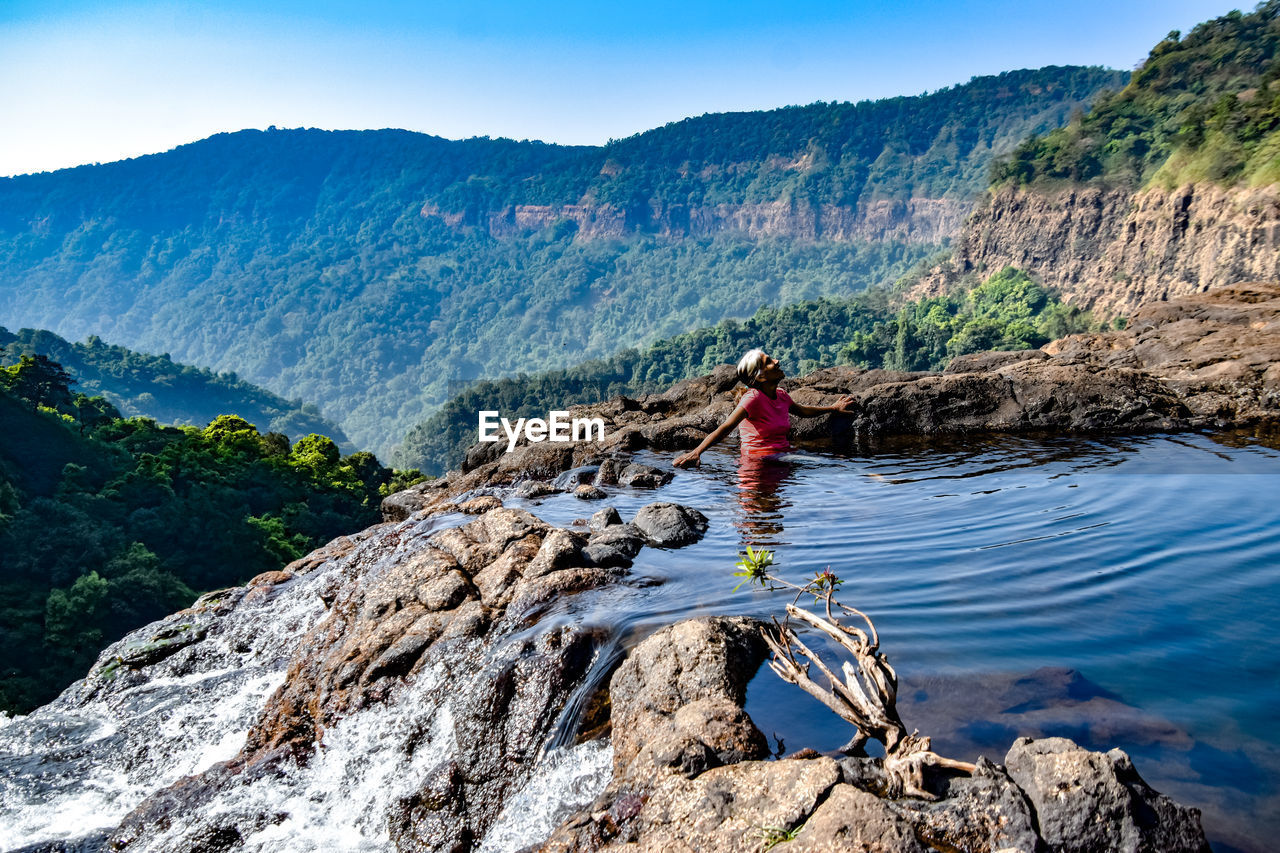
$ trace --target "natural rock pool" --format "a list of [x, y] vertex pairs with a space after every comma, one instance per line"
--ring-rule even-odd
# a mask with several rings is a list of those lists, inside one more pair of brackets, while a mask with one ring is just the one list
[[[1121, 747], [1152, 786], [1201, 811], [1214, 850], [1265, 850], [1280, 829], [1280, 739], [1275, 726], [1280, 692], [1280, 449], [1243, 435], [1181, 434], [1097, 439], [1005, 437], [883, 446], [873, 455], [832, 455], [805, 450], [771, 471], [744, 483], [733, 451], [706, 453], [701, 471], [679, 472], [659, 497], [701, 509], [712, 521], [703, 541], [678, 551], [641, 551], [631, 577], [662, 582], [604, 593], [593, 616], [638, 636], [690, 614], [778, 614], [790, 595], [733, 589], [736, 554], [745, 544], [772, 549], [778, 572], [797, 581], [829, 566], [845, 581], [839, 597], [871, 614], [901, 679], [899, 707], [908, 726], [932, 736], [938, 753], [970, 760], [981, 752], [999, 762], [1015, 736], [1064, 735], [1094, 750]], [[807, 746], [833, 751], [848, 739], [848, 725], [763, 667], [749, 688], [747, 710], [765, 734], [781, 737], [788, 752]], [[566, 525], [599, 506], [560, 496], [525, 506], [552, 524]], [[655, 495], [639, 490], [609, 497], [625, 518]], [[669, 467], [670, 457], [655, 453], [639, 460]]]
[[[775, 551], [775, 571], [798, 581], [830, 566], [844, 581], [839, 598], [869, 613], [901, 678], [899, 709], [907, 725], [933, 737], [936, 752], [953, 758], [1002, 760], [1014, 737], [1064, 735], [1091, 749], [1123, 748], [1152, 786], [1202, 811], [1215, 850], [1266, 851], [1279, 828], [1280, 736], [1274, 731], [1280, 676], [1280, 449], [1249, 436], [1182, 434], [1098, 439], [996, 438], [879, 446], [874, 453], [834, 455], [808, 449], [743, 480], [735, 453], [711, 451], [700, 471], [680, 472], [660, 490], [610, 487], [604, 501], [581, 501], [565, 493], [528, 501], [503, 493], [504, 501], [562, 527], [611, 505], [626, 519], [657, 499], [700, 509], [711, 521], [705, 539], [678, 550], [644, 547], [621, 582], [559, 598], [528, 632], [544, 634], [563, 623], [601, 636], [600, 652], [553, 738], [556, 748], [512, 798], [479, 849], [516, 850], [547, 836], [569, 805], [582, 807], [607, 783], [611, 751], [599, 741], [570, 747], [591, 694], [623, 651], [660, 627], [696, 614], [773, 616], [791, 596], [735, 587], [734, 563], [745, 544]], [[98, 850], [110, 829], [151, 793], [234, 755], [305, 636], [326, 611], [320, 599], [344, 570], [340, 560], [325, 563], [273, 592], [255, 588], [224, 618], [185, 675], [147, 669], [136, 686], [99, 697], [80, 687], [30, 716], [0, 723], [0, 849], [44, 849], [55, 838]], [[246, 850], [390, 850], [387, 816], [450, 754], [458, 728], [451, 709], [440, 704], [477, 670], [436, 666], [330, 729], [307, 766], [256, 774], [211, 792], [202, 813], [233, 813]], [[850, 736], [848, 725], [763, 667], [748, 689], [747, 711], [781, 751], [837, 749]], [[199, 821], [190, 799], [176, 814], [172, 837], [160, 834], [141, 849], [180, 849]], [[455, 513], [420, 523], [421, 535], [471, 520]], [[641, 454], [637, 460], [670, 469], [671, 454]], [[415, 524], [383, 526], [365, 545]], [[376, 554], [355, 565], [378, 566]]]

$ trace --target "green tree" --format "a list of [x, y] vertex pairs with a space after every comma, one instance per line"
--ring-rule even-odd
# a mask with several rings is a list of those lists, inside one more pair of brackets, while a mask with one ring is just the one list
[[18, 364], [11, 367], [0, 369], [0, 384], [13, 395], [28, 402], [34, 408], [45, 407], [57, 409], [71, 406], [71, 396], [68, 387], [76, 381], [57, 363], [42, 355], [22, 356]]

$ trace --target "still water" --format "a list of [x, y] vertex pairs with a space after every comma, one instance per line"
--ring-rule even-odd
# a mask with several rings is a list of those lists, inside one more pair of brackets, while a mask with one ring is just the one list
[[[1093, 749], [1123, 748], [1152, 786], [1201, 811], [1214, 850], [1267, 850], [1280, 828], [1280, 449], [1248, 436], [1183, 434], [1099, 439], [993, 439], [880, 447], [872, 454], [836, 455], [805, 448], [768, 470], [742, 473], [733, 450], [705, 453], [701, 470], [679, 473], [658, 497], [698, 508], [712, 520], [706, 539], [684, 550], [642, 550], [629, 584], [596, 595], [592, 611], [573, 616], [621, 628], [627, 645], [674, 619], [703, 614], [777, 615], [790, 595], [745, 589], [732, 594], [735, 555], [747, 544], [775, 551], [775, 571], [798, 583], [829, 566], [845, 581], [838, 597], [870, 614], [901, 680], [899, 708], [907, 724], [934, 738], [935, 751], [959, 759], [984, 754], [999, 762], [1015, 737], [1063, 735]], [[749, 689], [747, 712], [783, 751], [836, 749], [850, 736], [847, 724], [763, 667]], [[598, 507], [563, 496], [524, 505], [549, 522], [566, 525]], [[655, 493], [621, 490], [609, 498], [626, 520]], [[652, 454], [640, 460], [670, 468], [670, 456]]]

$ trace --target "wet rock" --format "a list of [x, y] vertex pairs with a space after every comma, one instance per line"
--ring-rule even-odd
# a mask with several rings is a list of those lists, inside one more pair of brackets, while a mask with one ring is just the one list
[[456, 570], [450, 570], [440, 576], [418, 586], [414, 592], [415, 598], [430, 611], [452, 610], [468, 597], [476, 594], [475, 587], [467, 576]]
[[525, 480], [516, 485], [514, 492], [515, 496], [524, 499], [534, 499], [548, 495], [558, 493], [560, 490], [551, 483], [543, 480]]
[[577, 487], [573, 493], [575, 497], [581, 500], [599, 500], [607, 498], [608, 494], [603, 490], [591, 484], [584, 484]]
[[[329, 592], [329, 608], [297, 643], [282, 686], [268, 699], [237, 758], [154, 794], [119, 836], [137, 850], [214, 849], [213, 844], [232, 844], [282, 817], [255, 800], [224, 810], [228, 795], [260, 774], [285, 772], [320, 755], [332, 731], [348, 717], [384, 705], [393, 705], [404, 718], [380, 737], [391, 757], [409, 769], [425, 735], [445, 714], [452, 725], [444, 760], [384, 816], [399, 850], [467, 849], [482, 837], [505, 803], [535, 768], [553, 728], [607, 640], [603, 632], [577, 624], [530, 630], [546, 604], [616, 581], [622, 570], [597, 565], [584, 553], [585, 537], [548, 525], [526, 511], [492, 505], [462, 526], [441, 529], [411, 521], [380, 526], [341, 556], [329, 571], [343, 581]], [[251, 593], [243, 590], [204, 600], [195, 616], [211, 621], [224, 598], [251, 607]], [[608, 526], [611, 545], [631, 554], [642, 539], [627, 525]], [[191, 808], [203, 815], [169, 831], [160, 819], [167, 811]]]
[[617, 579], [622, 574], [617, 567], [593, 567], [573, 568], [552, 572], [521, 584], [514, 589], [508, 611], [525, 622], [530, 618], [531, 612], [563, 595], [573, 594], [601, 586]]
[[588, 545], [583, 552], [592, 565], [605, 568], [625, 568], [631, 566], [633, 562], [633, 557], [615, 547], [607, 544], [594, 543]]
[[390, 835], [397, 851], [440, 851], [444, 853], [465, 853], [471, 850], [475, 841], [473, 830], [466, 822], [466, 811], [464, 773], [456, 760], [449, 760], [435, 767], [429, 774], [425, 784], [412, 794], [400, 800], [389, 822]]
[[543, 538], [537, 552], [522, 571], [523, 578], [532, 580], [554, 571], [581, 564], [581, 552], [587, 541], [577, 534], [566, 530], [553, 529]]
[[238, 848], [245, 837], [282, 820], [288, 816], [277, 811], [246, 808], [230, 810], [208, 808], [228, 784], [245, 785], [283, 775], [294, 763], [294, 757], [288, 749], [276, 749], [251, 765], [238, 760], [217, 763], [200, 775], [187, 777], [149, 798], [130, 812], [110, 835], [105, 850], [145, 849], [149, 840], [157, 836], [172, 837], [173, 832], [181, 832], [183, 840], [180, 849], [210, 853]]
[[615, 775], [625, 776], [629, 766], [637, 761], [671, 768], [671, 756], [688, 750], [696, 743], [708, 747], [719, 763], [768, 756], [767, 742], [741, 709], [745, 696], [746, 685], [767, 653], [756, 621], [748, 619], [687, 620], [658, 632], [632, 651], [609, 683], [613, 710]]
[[1137, 773], [1127, 755], [1118, 749], [1104, 755], [1084, 750], [1066, 738], [1017, 739], [1004, 760], [1010, 777], [1025, 791], [1037, 815], [1041, 835], [1055, 853], [1097, 853], [1101, 851], [1151, 850], [1205, 853], [1210, 849], [1205, 839], [1197, 809], [1183, 807], [1150, 789]]
[[588, 525], [589, 529], [593, 531], [599, 531], [611, 525], [619, 525], [622, 523], [621, 518], [615, 507], [607, 507], [598, 511], [591, 516]]
[[495, 496], [489, 495], [483, 495], [461, 503], [458, 508], [461, 512], [471, 515], [481, 515], [492, 509], [498, 508], [502, 506], [502, 501]]
[[[644, 840], [643, 849], [659, 849], [675, 840], [695, 837], [678, 823], [697, 809], [687, 784], [731, 763], [768, 756], [767, 741], [742, 710], [747, 683], [768, 652], [758, 633], [762, 623], [747, 618], [690, 620], [662, 629], [634, 648], [611, 679], [609, 689], [614, 749], [614, 778], [604, 793], [584, 812], [568, 820], [545, 845], [546, 850], [592, 849], [608, 841]], [[741, 797], [753, 797], [740, 776], [728, 773], [707, 787], [725, 811], [741, 783]], [[796, 788], [798, 777], [791, 767], [779, 777], [779, 785]], [[833, 784], [839, 773], [830, 760], [829, 772], [817, 774]], [[710, 824], [714, 818], [706, 814], [696, 819]]]
[[620, 467], [618, 462], [611, 458], [606, 458], [601, 463], [597, 472], [594, 482], [596, 486], [615, 485], [618, 483]]
[[403, 802], [393, 832], [398, 850], [469, 850], [500, 811], [507, 795], [534, 763], [564, 701], [589, 668], [602, 638], [594, 631], [567, 626], [500, 650], [466, 684], [466, 693], [452, 702], [458, 751], [454, 758], [433, 770], [423, 787]]
[[603, 528], [592, 533], [588, 539], [588, 545], [603, 545], [611, 547], [623, 553], [629, 558], [634, 558], [645, 544], [645, 536], [635, 525], [618, 523]]
[[632, 463], [623, 468], [618, 478], [618, 484], [625, 487], [638, 488], [659, 488], [672, 480], [674, 475], [670, 472], [662, 470], [652, 466], [636, 463]]
[[673, 503], [660, 502], [647, 505], [639, 510], [632, 522], [652, 543], [660, 547], [678, 547], [698, 541], [707, 530], [708, 522], [705, 516], [696, 510]]
[[593, 484], [599, 469], [598, 465], [588, 464], [570, 468], [557, 476], [552, 484], [563, 491], [573, 491], [577, 486]]
[[645, 543], [644, 537], [640, 536], [632, 525], [619, 525], [591, 535], [583, 552], [593, 565], [625, 567], [630, 565]]

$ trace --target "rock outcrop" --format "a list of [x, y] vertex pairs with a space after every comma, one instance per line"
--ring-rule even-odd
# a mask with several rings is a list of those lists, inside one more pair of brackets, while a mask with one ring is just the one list
[[959, 231], [973, 207], [972, 201], [948, 198], [915, 198], [898, 200], [878, 200], [856, 205], [814, 204], [803, 200], [707, 205], [660, 205], [629, 211], [617, 206], [586, 201], [560, 205], [513, 205], [497, 210], [465, 214], [442, 211], [436, 204], [424, 205], [419, 215], [441, 219], [454, 228], [466, 225], [483, 228], [490, 236], [505, 237], [569, 222], [581, 239], [618, 238], [640, 229], [670, 237], [706, 237], [730, 231], [751, 238], [782, 237], [801, 240], [872, 241], [890, 240], [908, 243], [939, 244]]
[[[1068, 337], [1033, 351], [984, 353], [956, 358], [943, 373], [900, 373], [844, 367], [828, 368], [782, 383], [799, 403], [828, 406], [846, 394], [856, 401], [847, 414], [793, 420], [793, 438], [830, 440], [840, 447], [896, 436], [935, 436], [989, 432], [1098, 433], [1260, 426], [1280, 422], [1280, 283], [1249, 283], [1151, 304], [1135, 312], [1126, 330]], [[604, 440], [573, 444], [523, 443], [509, 453], [498, 443], [476, 444], [467, 453], [462, 470], [390, 498], [383, 506], [388, 517], [399, 518], [426, 506], [442, 506], [464, 492], [531, 481], [551, 481], [575, 471], [607, 483], [606, 471], [628, 471], [626, 456], [639, 448], [672, 451], [694, 447], [729, 415], [741, 390], [732, 366], [722, 364], [707, 375], [682, 382], [663, 393], [572, 408], [573, 417], [600, 417], [606, 425]]]
[[[231, 793], [264, 777], [283, 776], [318, 758], [330, 730], [355, 713], [411, 702], [388, 742], [391, 761], [409, 764], [419, 751], [440, 753], [419, 784], [404, 793], [385, 819], [398, 850], [465, 850], [482, 837], [512, 791], [526, 779], [573, 692], [583, 687], [608, 638], [604, 632], [574, 622], [539, 625], [540, 614], [549, 604], [617, 580], [647, 541], [673, 547], [698, 540], [707, 523], [698, 511], [665, 502], [642, 507], [633, 523], [623, 524], [615, 512], [601, 517], [590, 537], [548, 525], [526, 511], [506, 508], [493, 497], [480, 497], [461, 506], [478, 514], [469, 524], [437, 530], [438, 511], [372, 529], [358, 543], [348, 539], [282, 572], [282, 582], [324, 568], [329, 579], [319, 594], [329, 611], [300, 641], [282, 685], [267, 702], [238, 756], [155, 793], [128, 815], [110, 839], [116, 849], [223, 850], [285, 818], [266, 803], [238, 801]], [[214, 632], [215, 606], [207, 603], [182, 621], [202, 638]], [[139, 679], [147, 661], [113, 655]], [[258, 588], [220, 595], [231, 607]], [[445, 748], [428, 731], [446, 725]]]
[[974, 774], [937, 778], [933, 800], [887, 797], [879, 758], [835, 759], [810, 752], [777, 761], [765, 761], [766, 741], [742, 710], [745, 685], [764, 655], [754, 620], [715, 618], [682, 622], [659, 631], [637, 647], [614, 675], [610, 687], [614, 724], [614, 773], [608, 788], [588, 808], [566, 820], [540, 849], [544, 853], [614, 849], [646, 851], [758, 851], [770, 840], [787, 840], [786, 850], [914, 853], [928, 851], [1090, 851], [1209, 851], [1196, 810], [1180, 806], [1146, 786], [1123, 751], [1100, 754], [1081, 749], [1065, 738], [1017, 739], [1001, 766], [980, 758]]
[[966, 222], [956, 242], [951, 259], [907, 293], [907, 298], [934, 295], [953, 288], [965, 274], [989, 275], [1009, 265], [1026, 270], [1044, 284], [1060, 292], [1066, 301], [1090, 309], [1103, 318], [1129, 316], [1141, 306], [1247, 281], [1280, 279], [1280, 186], [1229, 188], [1203, 183], [1173, 189], [1151, 188], [1137, 193], [1127, 190], [1078, 187], [1052, 192], [1005, 188], [991, 195]]

